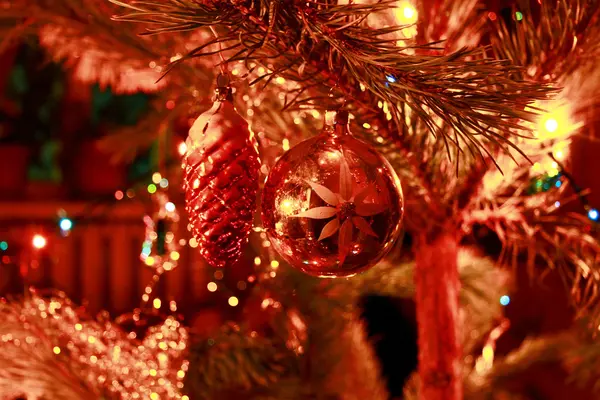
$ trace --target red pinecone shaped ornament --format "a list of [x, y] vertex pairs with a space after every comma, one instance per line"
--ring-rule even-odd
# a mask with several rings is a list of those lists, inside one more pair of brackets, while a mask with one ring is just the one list
[[191, 128], [186, 142], [187, 150], [183, 163], [186, 206], [192, 231], [201, 253], [208, 263], [214, 267], [223, 267], [233, 264], [239, 259], [244, 245], [247, 241], [252, 224], [256, 201], [260, 163], [256, 142], [245, 121], [236, 111], [231, 100], [231, 89], [227, 87], [218, 87], [217, 98], [212, 108], [199, 116]]

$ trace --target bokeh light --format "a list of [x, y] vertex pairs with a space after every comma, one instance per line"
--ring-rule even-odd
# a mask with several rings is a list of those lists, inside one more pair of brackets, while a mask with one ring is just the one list
[[34, 248], [39, 249], [43, 249], [47, 244], [47, 240], [44, 236], [40, 234], [37, 234], [33, 236], [33, 238], [32, 243]]
[[62, 231], [69, 231], [72, 229], [73, 225], [72, 221], [68, 218], [62, 218], [59, 222], [59, 226]]
[[237, 306], [239, 303], [238, 297], [232, 296], [228, 298], [228, 304], [233, 307]]

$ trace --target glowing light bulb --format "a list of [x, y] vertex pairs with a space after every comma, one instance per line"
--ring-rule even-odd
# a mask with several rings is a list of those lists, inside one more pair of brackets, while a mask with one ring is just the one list
[[72, 228], [73, 224], [71, 220], [67, 218], [60, 219], [59, 226], [62, 231], [70, 231]]
[[559, 160], [565, 159], [564, 158], [564, 152], [562, 150], [558, 150], [554, 152], [554, 156]]
[[544, 126], [547, 131], [551, 133], [555, 133], [558, 128], [558, 124], [557, 120], [553, 118], [550, 118], [545, 121]]
[[413, 6], [408, 5], [403, 8], [403, 16], [408, 20], [412, 20], [416, 13], [416, 11]]
[[45, 237], [39, 234], [35, 234], [32, 241], [33, 246], [37, 249], [41, 249], [47, 246], [47, 241]]
[[165, 209], [169, 212], [171, 212], [175, 211], [175, 207], [174, 203], [170, 202], [169, 202], [165, 204]]
[[507, 306], [510, 302], [510, 297], [508, 295], [504, 295], [500, 297], [500, 304], [503, 306]]
[[239, 304], [239, 300], [234, 296], [230, 296], [228, 300], [228, 304], [233, 307], [237, 306]]
[[587, 214], [589, 219], [593, 221], [598, 221], [599, 217], [599, 212], [595, 208], [591, 208], [588, 212]]
[[216, 291], [218, 287], [216, 283], [214, 282], [210, 282], [207, 284], [207, 288], [210, 292], [214, 292]]
[[160, 309], [161, 305], [161, 300], [159, 298], [155, 298], [153, 301], [153, 307], [156, 309]]
[[5, 241], [1, 241], [0, 244], [0, 250], [5, 251], [8, 249], [8, 243]]

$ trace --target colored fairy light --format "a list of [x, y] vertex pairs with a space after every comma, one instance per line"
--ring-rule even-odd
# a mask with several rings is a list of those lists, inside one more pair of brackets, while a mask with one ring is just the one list
[[599, 213], [597, 209], [594, 208], [590, 208], [592, 209], [589, 209], [587, 214], [589, 219], [593, 221], [598, 221], [599, 217]]
[[521, 21], [523, 18], [523, 14], [521, 12], [517, 11], [515, 14], [515, 17], [517, 21]]
[[210, 282], [207, 284], [207, 288], [210, 292], [214, 292], [216, 291], [218, 287], [216, 283], [214, 282]]
[[169, 183], [169, 182], [166, 178], [162, 178], [159, 183], [159, 185], [161, 188], [165, 188], [168, 187]]
[[156, 184], [158, 184], [162, 178], [161, 174], [158, 172], [154, 172], [152, 176], [152, 182]]
[[560, 201], [556, 201], [554, 204], [555, 207], [558, 208], [559, 208], [561, 204]]
[[386, 80], [390, 83], [394, 83], [396, 82], [396, 78], [394, 76], [390, 75], [386, 75]]
[[58, 355], [58, 353], [59, 355], [61, 351], [60, 347], [56, 346], [54, 346], [53, 349], [54, 354]]
[[415, 16], [416, 12], [413, 6], [408, 5], [403, 8], [403, 14], [405, 18], [410, 20], [411, 19]]
[[156, 192], [157, 190], [157, 189], [156, 185], [152, 184], [148, 185], [147, 189], [148, 193], [152, 194]]
[[122, 200], [124, 198], [124, 194], [121, 190], [117, 190], [115, 193], [115, 199], [118, 200]]
[[69, 231], [72, 229], [73, 225], [72, 221], [68, 218], [62, 218], [59, 222], [59, 226], [62, 231]]
[[558, 188], [560, 188], [562, 185], [562, 181], [558, 180], [555, 182], [555, 186]]
[[161, 300], [159, 298], [155, 298], [153, 301], [153, 307], [156, 309], [160, 309], [161, 307]]
[[565, 159], [564, 158], [564, 154], [563, 150], [558, 150], [554, 152], [554, 156], [559, 160]]
[[544, 126], [547, 131], [551, 133], [555, 133], [558, 128], [558, 122], [557, 120], [553, 118], [550, 118], [545, 121]]
[[37, 234], [33, 236], [32, 242], [33, 246], [37, 249], [41, 249], [45, 247], [47, 244], [47, 239], [43, 236], [39, 234]]
[[0, 250], [2, 251], [6, 251], [8, 248], [8, 243], [5, 241], [0, 241]]
[[228, 304], [233, 307], [237, 306], [239, 303], [238, 297], [232, 296], [228, 298]]
[[500, 304], [503, 306], [507, 306], [510, 302], [510, 297], [508, 295], [504, 295], [500, 297]]
[[168, 202], [165, 204], [165, 208], [168, 212], [172, 212], [175, 211], [175, 207], [174, 203], [170, 202]]

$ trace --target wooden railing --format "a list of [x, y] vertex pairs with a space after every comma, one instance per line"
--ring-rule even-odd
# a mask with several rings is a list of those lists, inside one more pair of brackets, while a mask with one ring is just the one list
[[[89, 311], [94, 313], [104, 309], [116, 314], [128, 311], [139, 305], [143, 291], [154, 273], [151, 269], [143, 265], [139, 258], [144, 232], [143, 215], [148, 211], [143, 204], [123, 201], [109, 206], [77, 202], [0, 202], [0, 241], [7, 241], [9, 248], [5, 251], [0, 251], [0, 267], [0, 294], [22, 290], [27, 286], [42, 288], [55, 288], [65, 292], [76, 301], [87, 304]], [[157, 291], [164, 300], [174, 300], [189, 307], [194, 307], [206, 301], [207, 294], [206, 289], [207, 279], [206, 266], [196, 250], [183, 245], [178, 267], [162, 276]], [[60, 209], [73, 220], [74, 225], [69, 235], [62, 237], [58, 224]], [[35, 234], [42, 234], [48, 241], [43, 249], [35, 249], [32, 243]], [[184, 223], [178, 238], [189, 238]], [[10, 276], [18, 273], [19, 277]]]

